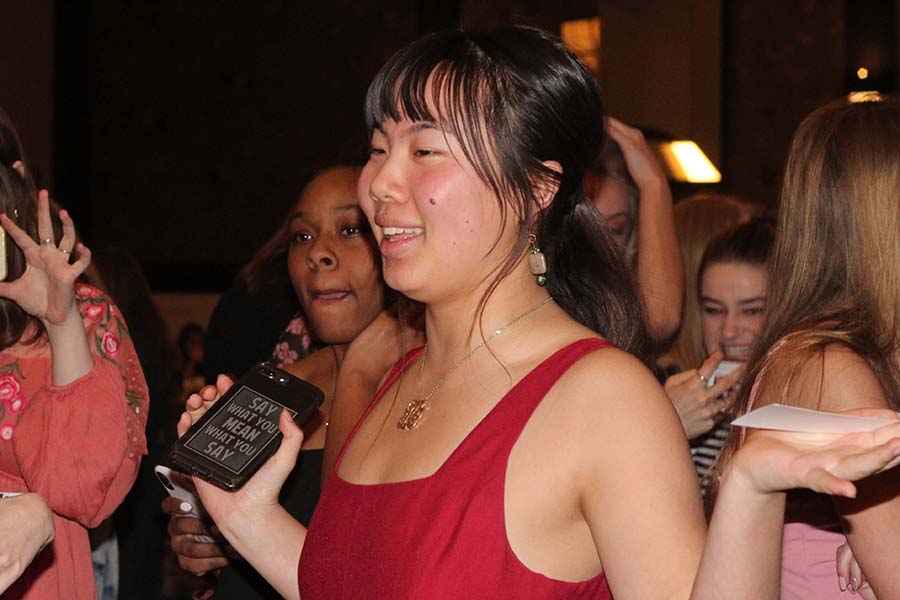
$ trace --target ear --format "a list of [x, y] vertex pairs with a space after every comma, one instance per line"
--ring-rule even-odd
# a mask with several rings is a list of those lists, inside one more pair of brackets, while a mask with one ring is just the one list
[[[536, 195], [541, 211], [546, 209], [555, 196], [559, 188], [559, 182], [549, 179], [544, 179], [537, 183]], [[561, 177], [563, 170], [561, 165], [556, 161], [543, 161], [542, 165], [546, 168], [557, 173]]]
[[12, 164], [12, 168], [21, 176], [19, 177], [26, 178], [26, 169], [24, 164], [22, 160], [17, 160]]

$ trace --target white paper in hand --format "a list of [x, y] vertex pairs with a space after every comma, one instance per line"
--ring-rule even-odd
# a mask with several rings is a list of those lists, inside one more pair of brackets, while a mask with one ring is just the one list
[[842, 434], [870, 431], [896, 421], [888, 419], [866, 417], [844, 414], [825, 412], [776, 404], [772, 404], [757, 409], [731, 422], [731, 426], [738, 426], [796, 432]]

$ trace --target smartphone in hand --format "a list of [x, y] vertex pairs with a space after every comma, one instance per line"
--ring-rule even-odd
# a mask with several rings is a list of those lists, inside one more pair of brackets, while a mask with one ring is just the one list
[[278, 428], [278, 420], [282, 410], [288, 410], [299, 427], [305, 424], [318, 410], [325, 398], [319, 388], [264, 361], [253, 367], [232, 386], [172, 447], [169, 458], [174, 467], [186, 473], [197, 475], [225, 490], [238, 490], [278, 448], [283, 437]]

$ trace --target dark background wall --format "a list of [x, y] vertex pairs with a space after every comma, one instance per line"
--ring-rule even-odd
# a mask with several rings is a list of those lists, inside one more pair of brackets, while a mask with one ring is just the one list
[[[528, 22], [558, 32], [562, 20], [598, 16], [603, 20], [601, 80], [611, 112], [630, 122], [697, 139], [724, 173], [721, 189], [774, 204], [789, 138], [805, 113], [849, 90], [862, 39], [873, 39], [865, 23], [889, 21], [888, 32], [897, 32], [896, 0], [728, 0], [582, 0], [566, 3], [543, 0], [498, 0], [494, 2], [418, 0], [295, 2], [279, 0], [233, 3], [168, 0], [141, 3], [89, 0], [75, 3], [33, 0], [5, 3], [0, 24], [0, 106], [8, 107], [20, 126], [34, 166], [59, 200], [73, 211], [87, 240], [95, 246], [120, 245], [132, 250], [148, 269], [156, 289], [213, 291], [227, 286], [236, 269], [274, 229], [310, 174], [330, 163], [361, 159], [365, 142], [361, 108], [366, 84], [388, 55], [424, 31], [458, 23], [468, 27], [488, 27], [511, 21]], [[890, 86], [896, 86], [896, 38], [889, 37], [888, 67]]]

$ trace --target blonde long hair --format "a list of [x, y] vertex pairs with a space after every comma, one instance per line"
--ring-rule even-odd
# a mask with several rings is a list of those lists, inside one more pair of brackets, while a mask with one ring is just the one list
[[[795, 396], [790, 390], [807, 364], [824, 361], [824, 347], [838, 342], [865, 360], [878, 379], [893, 410], [900, 408], [900, 209], [900, 104], [895, 97], [876, 102], [850, 103], [844, 100], [831, 103], [809, 114], [795, 133], [786, 167], [775, 243], [770, 264], [767, 319], [748, 364], [747, 382], [755, 382], [765, 368], [759, 391], [767, 398], [776, 393], [778, 402], [790, 404]], [[751, 385], [744, 385], [735, 407], [739, 415], [749, 407]], [[734, 430], [728, 447], [719, 460], [719, 471], [740, 443]]]
[[702, 337], [698, 288], [698, 278], [701, 259], [708, 243], [719, 233], [748, 219], [751, 213], [740, 201], [733, 197], [715, 194], [703, 193], [689, 197], [674, 206], [675, 225], [684, 266], [685, 280], [685, 299], [680, 330], [668, 354], [683, 370], [698, 367], [706, 356]]

